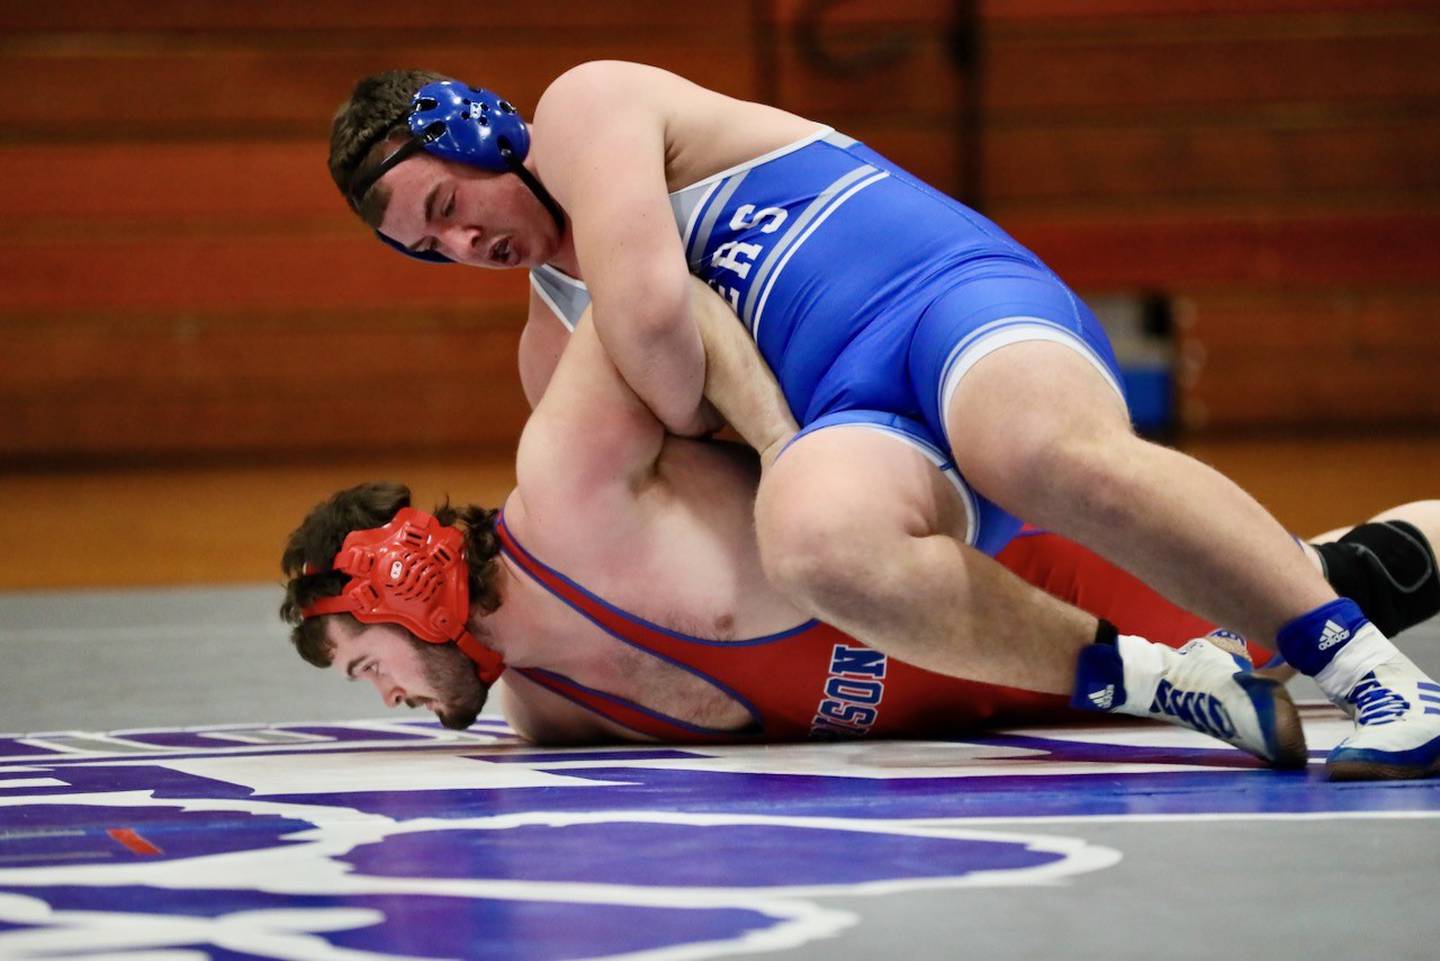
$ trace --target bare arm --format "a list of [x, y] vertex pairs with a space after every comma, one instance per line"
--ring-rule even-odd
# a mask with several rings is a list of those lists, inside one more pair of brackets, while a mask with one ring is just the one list
[[552, 503], [585, 504], [597, 509], [616, 510], [655, 476], [655, 465], [664, 445], [665, 429], [624, 380], [599, 341], [591, 313], [587, 309], [571, 335], [538, 404], [522, 432], [516, 462], [518, 488], [526, 503], [555, 497]]
[[657, 89], [686, 82], [660, 71], [631, 64], [596, 62], [575, 67], [553, 83], [536, 107], [536, 155], [543, 179], [570, 215], [576, 253], [592, 297], [594, 323], [601, 342], [629, 385], [671, 433], [687, 437], [704, 431], [698, 416], [704, 382], [704, 347], [691, 314], [691, 291], [684, 254], [669, 204], [665, 170], [665, 94]]
[[569, 337], [569, 331], [559, 318], [532, 288], [530, 295], [527, 322], [521, 333], [518, 350], [518, 365], [522, 385], [527, 401], [532, 409], [538, 405], [552, 376]]
[[763, 361], [756, 346], [729, 305], [701, 281], [693, 278], [692, 315], [699, 330], [704, 350], [705, 376], [704, 395], [741, 437], [761, 455], [762, 466], [767, 468], [796, 432], [798, 428], [776, 379]]

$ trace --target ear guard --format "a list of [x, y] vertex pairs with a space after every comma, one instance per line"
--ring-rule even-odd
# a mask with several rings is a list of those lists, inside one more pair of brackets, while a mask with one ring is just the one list
[[409, 121], [412, 134], [424, 138], [424, 149], [432, 155], [498, 172], [506, 172], [526, 158], [530, 144], [529, 130], [513, 105], [488, 90], [470, 87], [454, 81], [438, 81], [426, 85], [413, 97]]
[[466, 630], [469, 615], [468, 570], [461, 531], [441, 525], [434, 516], [414, 508], [403, 508], [386, 526], [349, 532], [333, 562], [333, 569], [353, 575], [339, 595], [323, 598], [302, 610], [303, 618], [346, 612], [363, 622], [397, 624], [424, 641], [437, 644], [454, 642], [477, 666], [477, 673], [484, 684], [493, 684], [505, 667], [498, 654], [479, 644]]
[[[562, 232], [564, 228], [563, 213], [548, 192], [522, 164], [530, 147], [530, 131], [514, 106], [490, 91], [447, 80], [428, 83], [416, 93], [402, 118], [407, 115], [412, 137], [368, 174], [352, 184], [349, 191], [351, 206], [357, 210], [364, 196], [382, 176], [420, 150], [441, 158], [496, 172], [515, 172], [544, 205]], [[451, 259], [437, 252], [412, 250], [376, 231], [383, 242], [412, 258], [435, 263], [452, 263]]]

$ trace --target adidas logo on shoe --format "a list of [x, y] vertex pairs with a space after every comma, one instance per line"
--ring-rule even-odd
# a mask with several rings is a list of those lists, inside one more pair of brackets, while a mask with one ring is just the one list
[[[1120, 635], [1115, 644], [1096, 643], [1082, 649], [1077, 664], [1076, 684], [1070, 700], [1072, 707], [1166, 720], [1199, 733], [1217, 737], [1279, 768], [1303, 767], [1308, 759], [1299, 717], [1283, 686], [1273, 679], [1250, 673], [1247, 661], [1231, 655], [1206, 639], [1195, 639], [1178, 651], [1131, 635]], [[1131, 664], [1140, 686], [1130, 691], [1125, 679]]]
[[1331, 620], [1327, 620], [1322, 631], [1321, 638], [1318, 644], [1318, 650], [1324, 651], [1349, 639], [1352, 633]]
[[1107, 711], [1112, 708], [1114, 701], [1115, 688], [1112, 683], [1101, 690], [1093, 691], [1088, 694], [1089, 701], [1099, 710]]

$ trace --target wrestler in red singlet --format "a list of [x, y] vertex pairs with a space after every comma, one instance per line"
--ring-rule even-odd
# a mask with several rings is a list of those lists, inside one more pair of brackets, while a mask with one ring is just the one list
[[[866, 735], [876, 737], [938, 737], [968, 734], [983, 726], [1073, 718], [1065, 697], [946, 677], [890, 658], [828, 625], [812, 620], [783, 633], [739, 641], [708, 640], [670, 630], [618, 609], [534, 557], [517, 542], [501, 516], [495, 525], [503, 551], [519, 568], [563, 602], [620, 641], [684, 669], [720, 689], [748, 709], [753, 722], [741, 731], [704, 728], [660, 713], [635, 702], [584, 686], [563, 675], [539, 668], [513, 668], [528, 679], [616, 724], [667, 742], [734, 741], [738, 738], [777, 741]], [[1212, 630], [1212, 625], [1170, 604], [1134, 578], [1076, 544], [1048, 532], [1026, 530], [996, 558], [1030, 582], [1114, 624], [1123, 633], [1133, 633], [1177, 647]], [[1252, 645], [1250, 653], [1262, 663], [1268, 653]]]

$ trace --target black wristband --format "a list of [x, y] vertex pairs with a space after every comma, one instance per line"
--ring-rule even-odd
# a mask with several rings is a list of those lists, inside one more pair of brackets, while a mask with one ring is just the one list
[[1113, 646], [1118, 646], [1118, 629], [1110, 622], [1102, 618], [1098, 620], [1095, 638], [1093, 643]]

